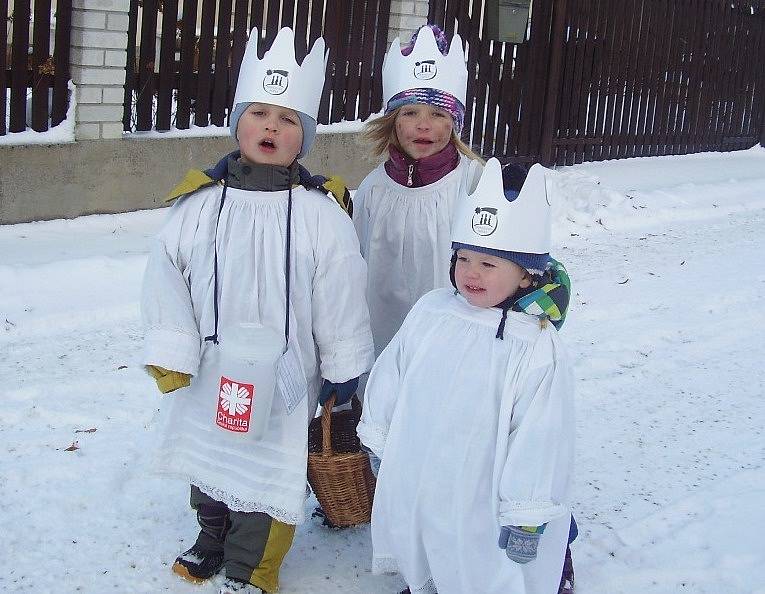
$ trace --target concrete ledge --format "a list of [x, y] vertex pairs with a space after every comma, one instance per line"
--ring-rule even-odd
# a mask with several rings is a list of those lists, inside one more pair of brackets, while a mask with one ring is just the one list
[[[82, 140], [71, 144], [47, 145], [0, 146], [0, 224], [5, 224], [62, 218], [72, 218], [86, 214], [123, 212], [163, 206], [163, 198], [190, 168], [205, 168], [216, 163], [220, 157], [237, 147], [229, 137], [195, 137], [197, 138]], [[343, 176], [350, 188], [355, 188], [375, 164], [363, 158], [364, 149], [358, 142], [358, 134], [323, 134], [318, 136], [310, 155], [301, 161], [313, 174], [337, 174]]]

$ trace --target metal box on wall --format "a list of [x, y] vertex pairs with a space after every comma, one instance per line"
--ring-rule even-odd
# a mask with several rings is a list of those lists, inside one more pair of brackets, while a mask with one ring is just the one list
[[486, 0], [485, 6], [487, 27], [486, 32], [488, 38], [499, 42], [523, 43], [526, 35], [530, 10], [531, 0]]

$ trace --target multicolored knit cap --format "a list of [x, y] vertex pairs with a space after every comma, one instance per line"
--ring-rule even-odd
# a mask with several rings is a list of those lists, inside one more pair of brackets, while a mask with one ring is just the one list
[[[413, 104], [427, 104], [445, 110], [451, 115], [455, 132], [458, 136], [463, 128], [465, 107], [454, 95], [438, 89], [423, 87], [407, 89], [400, 92], [391, 97], [386, 106], [385, 115], [402, 106]], [[448, 54], [449, 44], [443, 31], [437, 25], [424, 25], [413, 34], [409, 43], [401, 48], [401, 55], [408, 56], [413, 50], [418, 36], [421, 30], [426, 27], [430, 28], [433, 32], [438, 49], [444, 57]]]

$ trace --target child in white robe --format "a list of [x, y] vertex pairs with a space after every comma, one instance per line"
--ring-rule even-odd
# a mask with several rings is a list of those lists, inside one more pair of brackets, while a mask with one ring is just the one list
[[[320, 399], [336, 392], [338, 401], [350, 398], [359, 376], [372, 366], [373, 346], [365, 298], [366, 270], [351, 220], [335, 201], [317, 190], [311, 180], [304, 180], [296, 159], [307, 153], [314, 138], [325, 65], [324, 42], [319, 38], [300, 66], [296, 63], [294, 34], [284, 27], [261, 60], [257, 54], [258, 30], [251, 33], [242, 64], [229, 126], [241, 150], [225, 159], [221, 175], [194, 174], [176, 191], [177, 197], [149, 258], [143, 287], [142, 312], [146, 331], [143, 361], [163, 393], [175, 392], [162, 403], [169, 408], [159, 458], [159, 470], [191, 482], [191, 501], [201, 528], [195, 543], [175, 560], [172, 570], [189, 581], [203, 582], [224, 568], [225, 577], [219, 594], [260, 594], [278, 590], [280, 566], [292, 543], [296, 524], [304, 520], [308, 426]], [[278, 384], [274, 367], [258, 381], [236, 355], [237, 346], [245, 356], [268, 347], [287, 381]], [[268, 413], [260, 407], [269, 392], [274, 396]]]
[[550, 240], [550, 206], [546, 196], [545, 169], [534, 165], [519, 193], [504, 191], [500, 165], [495, 159], [489, 161], [474, 191], [459, 203], [453, 230], [452, 280], [456, 290], [436, 289], [419, 300], [373, 367], [366, 390], [366, 400], [358, 434], [365, 445], [381, 459], [372, 517], [373, 567], [375, 572], [399, 571], [412, 593], [468, 594], [555, 594], [558, 590], [571, 517], [567, 501], [573, 454], [573, 388], [570, 361], [553, 325], [544, 318], [511, 310], [519, 294], [533, 288], [548, 261]]

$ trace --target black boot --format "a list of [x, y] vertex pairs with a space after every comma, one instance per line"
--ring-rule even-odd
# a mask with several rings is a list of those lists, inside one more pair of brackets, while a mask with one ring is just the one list
[[185, 579], [194, 583], [201, 583], [215, 575], [223, 565], [224, 557], [223, 544], [230, 525], [228, 514], [228, 509], [224, 506], [201, 504], [197, 511], [197, 517], [201, 530], [194, 545], [177, 557], [172, 567], [173, 572]]

